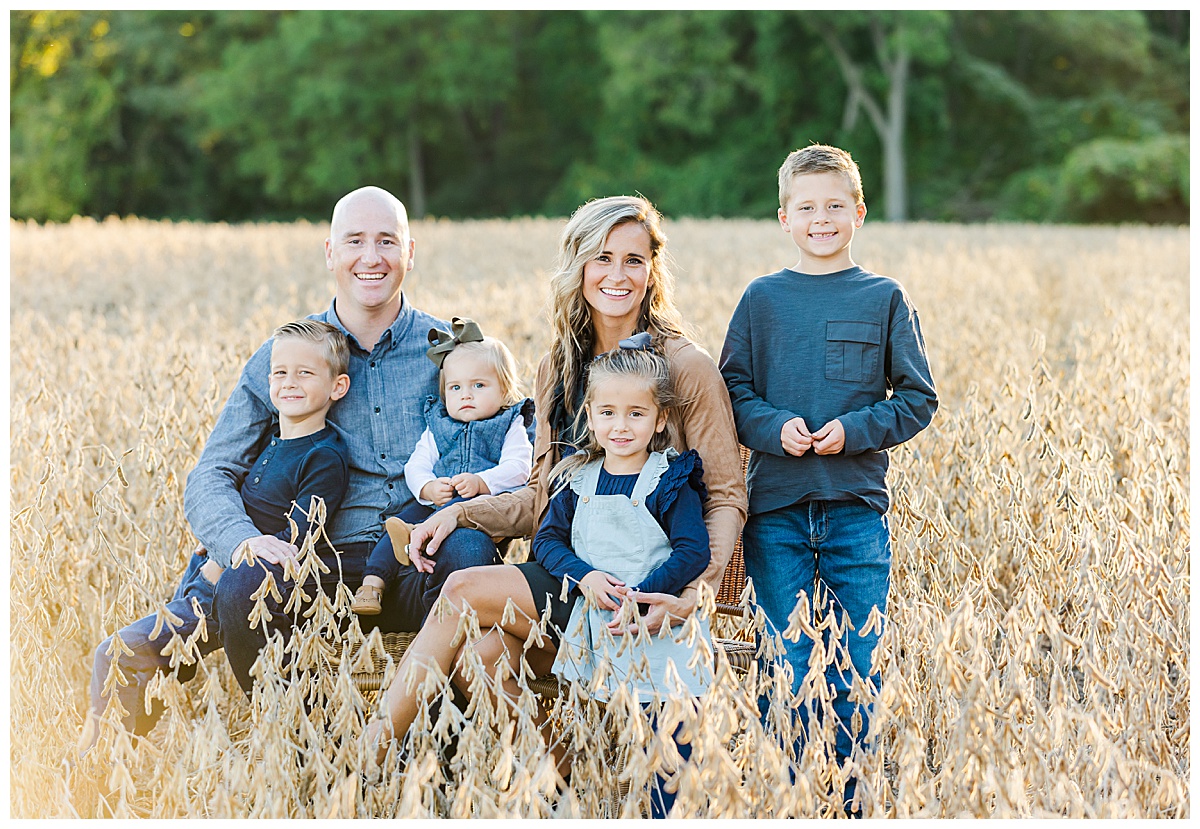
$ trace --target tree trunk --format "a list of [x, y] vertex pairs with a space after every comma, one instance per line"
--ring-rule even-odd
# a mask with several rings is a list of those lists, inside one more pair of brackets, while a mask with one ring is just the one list
[[426, 194], [423, 167], [423, 159], [421, 143], [414, 117], [409, 121], [408, 138], [408, 163], [410, 174], [410, 191], [409, 202], [407, 206], [410, 217], [418, 219], [425, 217]]
[[906, 97], [910, 58], [907, 48], [898, 45], [894, 59], [888, 60], [888, 50], [882, 30], [873, 26], [873, 32], [877, 59], [889, 82], [886, 111], [866, 87], [862, 75], [862, 69], [854, 62], [837, 36], [826, 30], [822, 35], [836, 59], [848, 88], [846, 108], [843, 121], [843, 129], [852, 130], [859, 108], [866, 112], [880, 140], [883, 153], [884, 181], [884, 218], [888, 221], [906, 221], [907, 194], [904, 145], [906, 110]]
[[908, 76], [909, 58], [907, 50], [901, 47], [890, 69], [889, 80], [888, 114], [885, 123], [885, 129], [881, 136], [884, 160], [884, 174], [885, 216], [888, 221], [900, 222], [907, 220], [907, 191], [904, 137], [906, 118], [906, 89]]

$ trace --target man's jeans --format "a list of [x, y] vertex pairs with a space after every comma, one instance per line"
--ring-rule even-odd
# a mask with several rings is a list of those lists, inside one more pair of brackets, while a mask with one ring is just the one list
[[[746, 574], [753, 580], [755, 595], [775, 632], [782, 633], [788, 626], [788, 618], [797, 604], [797, 594], [804, 590], [810, 604], [825, 591], [839, 625], [846, 613], [853, 629], [842, 634], [841, 643], [848, 649], [855, 673], [879, 687], [880, 675], [871, 675], [871, 657], [879, 638], [878, 627], [866, 635], [860, 635], [875, 607], [885, 613], [890, 578], [891, 548], [887, 517], [856, 501], [822, 501], [802, 503], [750, 517], [742, 531]], [[835, 661], [825, 669], [825, 682], [836, 689], [834, 708], [838, 721], [836, 752], [839, 759], [849, 758], [854, 740], [864, 745], [871, 708], [849, 702], [852, 673], [840, 670]], [[784, 638], [787, 662], [793, 668], [792, 690], [795, 694], [808, 670], [814, 642], [802, 632], [795, 643]], [[863, 721], [860, 733], [850, 734], [856, 707]], [[807, 707], [800, 706], [801, 723], [807, 726]], [[814, 591], [815, 581], [822, 582], [822, 590]], [[823, 642], [827, 655], [833, 643]]]
[[[157, 620], [157, 614], [151, 614], [132, 623], [117, 633], [133, 654], [120, 653], [116, 656], [120, 670], [129, 681], [128, 685], [116, 685], [116, 694], [128, 714], [123, 721], [125, 728], [139, 736], [149, 732], [162, 714], [162, 704], [154, 700], [151, 713], [146, 713], [144, 695], [146, 687], [157, 672], [170, 670], [170, 657], [161, 654], [175, 632], [185, 640], [197, 630], [198, 619], [193, 606], [193, 598], [206, 617], [207, 641], [196, 640], [201, 657], [220, 647], [219, 630], [213, 618], [214, 587], [200, 571], [207, 559], [204, 555], [193, 554], [174, 596], [166, 608], [183, 622], [175, 627], [165, 621], [157, 636], [152, 636]], [[111, 635], [95, 649], [92, 674], [89, 689], [91, 708], [97, 719], [104, 713], [108, 700], [102, 693], [114, 656], [108, 653], [113, 639]], [[197, 663], [181, 664], [176, 668], [179, 681], [188, 681], [196, 675]]]
[[[221, 641], [232, 669], [242, 689], [249, 695], [253, 686], [251, 668], [272, 632], [279, 632], [286, 644], [298, 619], [302, 624], [310, 602], [304, 603], [292, 616], [283, 612], [296, 585], [283, 579], [283, 566], [258, 561], [227, 570], [222, 575], [217, 587], [214, 610], [221, 629]], [[500, 563], [496, 546], [486, 534], [470, 529], [460, 528], [447, 537], [434, 559], [434, 573], [420, 573], [411, 565], [400, 567], [395, 580], [383, 594], [381, 615], [359, 618], [365, 630], [376, 626], [383, 632], [413, 632], [418, 631], [451, 572], [468, 567]], [[339, 562], [332, 554], [321, 557], [330, 572], [320, 574], [321, 589], [332, 598], [339, 579], [353, 592], [361, 585], [368, 556], [374, 544], [345, 545]], [[268, 568], [273, 573], [280, 600], [268, 595], [264, 600], [272, 619], [250, 629], [248, 618], [255, 604], [251, 597], [261, 586]], [[315, 577], [311, 577], [304, 591], [314, 597], [316, 586]], [[386, 533], [379, 543], [388, 544]]]

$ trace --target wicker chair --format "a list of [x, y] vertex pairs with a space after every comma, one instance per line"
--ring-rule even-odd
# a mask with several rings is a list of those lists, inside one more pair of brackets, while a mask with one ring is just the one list
[[[745, 572], [740, 538], [716, 598], [716, 613], [746, 619], [745, 609], [737, 604], [745, 584]], [[755, 645], [750, 640], [714, 638], [714, 645], [724, 653], [730, 664], [736, 671], [747, 671], [754, 659]], [[381, 691], [384, 678], [384, 666], [375, 660], [374, 670], [353, 673], [352, 677], [360, 692], [365, 694]], [[415, 637], [415, 633], [382, 633], [381, 638], [385, 650], [394, 664], [398, 664], [408, 646]], [[560, 692], [558, 679], [553, 675], [545, 675], [529, 682], [530, 688], [542, 696], [557, 696]]]
[[[746, 580], [741, 538], [739, 537], [715, 599], [716, 613], [748, 620], [748, 611], [739, 604]], [[755, 658], [755, 644], [747, 639], [732, 639], [714, 638], [714, 646], [724, 654], [732, 668], [740, 672], [748, 671]], [[381, 691], [385, 676], [383, 665], [375, 665], [376, 670], [357, 672], [352, 675], [357, 688], [364, 694]], [[414, 637], [415, 633], [388, 633], [382, 635], [383, 648], [397, 665]], [[529, 687], [546, 700], [551, 700], [561, 693], [559, 681], [554, 675], [545, 675], [529, 681]], [[740, 447], [743, 475], [748, 462], [749, 452], [745, 447]]]

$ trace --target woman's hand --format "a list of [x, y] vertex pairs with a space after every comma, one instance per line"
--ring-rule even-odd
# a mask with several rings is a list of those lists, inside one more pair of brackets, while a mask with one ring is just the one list
[[620, 609], [622, 599], [629, 595], [631, 591], [624, 583], [611, 575], [598, 570], [593, 570], [580, 580], [580, 586], [591, 590], [599, 607], [611, 611], [615, 611]]
[[[694, 612], [696, 602], [666, 593], [646, 593], [630, 591], [629, 598], [636, 603], [649, 605], [649, 611], [640, 618], [640, 625], [645, 627], [650, 636], [657, 635], [664, 624], [679, 625]], [[614, 635], [637, 634], [638, 623], [625, 625], [620, 624], [618, 618], [609, 623], [609, 631]]]
[[409, 556], [413, 565], [419, 572], [432, 573], [434, 568], [432, 558], [445, 538], [458, 527], [458, 510], [453, 506], [435, 513], [412, 529], [409, 542]]

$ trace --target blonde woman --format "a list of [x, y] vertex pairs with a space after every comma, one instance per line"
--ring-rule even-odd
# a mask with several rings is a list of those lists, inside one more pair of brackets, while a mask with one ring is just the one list
[[[679, 623], [694, 611], [701, 581], [717, 590], [746, 516], [747, 502], [734, 421], [726, 387], [712, 358], [687, 338], [673, 299], [673, 284], [659, 212], [643, 197], [611, 197], [587, 202], [576, 211], [562, 233], [557, 269], [551, 280], [552, 343], [537, 372], [535, 393], [536, 427], [533, 470], [529, 485], [516, 491], [446, 507], [415, 528], [411, 536], [410, 556], [418, 570], [432, 572], [433, 557], [453, 551], [458, 535], [482, 533], [493, 538], [533, 536], [547, 511], [551, 470], [563, 456], [565, 447], [582, 447], [587, 439], [586, 422], [576, 416], [582, 407], [586, 367], [600, 355], [643, 331], [668, 362], [675, 392], [682, 402], [670, 423], [671, 445], [678, 451], [696, 450], [703, 462], [708, 497], [703, 509], [710, 546], [709, 567], [677, 596], [665, 593], [636, 593], [635, 599], [650, 608], [640, 621], [653, 635], [666, 623]], [[399, 665], [401, 677], [414, 665], [419, 673], [435, 664], [448, 675], [469, 643], [490, 667], [506, 659], [514, 668], [523, 653], [534, 672], [549, 673], [572, 606], [560, 598], [562, 585], [536, 560], [520, 564], [473, 567], [452, 573], [441, 593], [456, 610], [468, 605], [477, 613], [482, 638], [472, 643], [456, 642], [457, 617], [430, 614]], [[393, 682], [388, 693], [389, 723], [377, 725], [371, 736], [404, 735], [416, 715], [419, 701], [406, 682]], [[541, 647], [524, 652], [524, 643], [548, 605], [553, 626]], [[520, 612], [503, 618], [510, 599]], [[516, 696], [517, 686], [510, 678], [508, 692]]]

